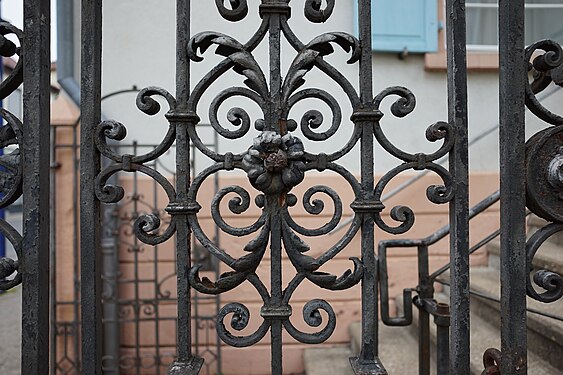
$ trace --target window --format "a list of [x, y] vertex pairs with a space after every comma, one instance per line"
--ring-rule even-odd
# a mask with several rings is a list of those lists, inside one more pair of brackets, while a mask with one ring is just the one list
[[[485, 51], [496, 51], [498, 48], [498, 0], [468, 0], [466, 4], [467, 14], [467, 36], [468, 50]], [[526, 0], [526, 44], [530, 44], [542, 39], [552, 39], [562, 43], [563, 40], [563, 0]]]
[[[407, 51], [411, 53], [436, 52], [438, 48], [438, 0], [372, 0], [372, 45], [374, 51], [399, 52]], [[357, 2], [354, 3], [357, 8]]]

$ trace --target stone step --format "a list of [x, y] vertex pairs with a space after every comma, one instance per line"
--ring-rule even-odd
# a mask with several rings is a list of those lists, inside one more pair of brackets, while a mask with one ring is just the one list
[[[471, 323], [470, 340], [471, 344], [470, 363], [470, 370], [472, 375], [481, 375], [484, 369], [482, 358], [484, 352], [489, 348], [500, 348], [500, 334], [497, 328], [490, 324], [487, 320], [476, 314], [472, 310], [471, 319]], [[536, 375], [560, 375], [561, 372], [549, 364], [538, 355], [530, 351], [528, 353], [528, 373]], [[432, 357], [435, 357], [436, 343], [437, 338], [436, 331], [436, 327], [431, 317], [430, 332]], [[418, 308], [413, 308], [413, 323], [410, 331], [416, 334], [418, 327]], [[441, 302], [446, 302], [450, 299], [445, 293], [436, 293], [436, 299]], [[397, 299], [397, 306], [402, 306], [402, 296]], [[435, 374], [435, 366], [431, 372]]]
[[[560, 246], [548, 240], [538, 250], [533, 260], [533, 264], [535, 268], [549, 270], [557, 273], [563, 276], [563, 246]], [[489, 267], [499, 269], [500, 267], [500, 240], [492, 240], [487, 246], [487, 248], [489, 255]]]
[[327, 374], [342, 375], [354, 375], [350, 365], [349, 358], [354, 355], [348, 346], [344, 347], [320, 348], [309, 348], [304, 351], [304, 355], [305, 375], [323, 375]]
[[[528, 337], [528, 347], [556, 368], [563, 368], [563, 321], [530, 312], [527, 315]], [[500, 300], [500, 276], [498, 270], [491, 268], [472, 268], [470, 275], [471, 290]], [[472, 295], [471, 305], [472, 318], [483, 318], [498, 333], [500, 325], [500, 306], [498, 302]], [[554, 316], [563, 317], [563, 299], [547, 305], [527, 297], [527, 304], [528, 308]], [[447, 281], [450, 276], [446, 273], [442, 278]], [[445, 287], [446, 298], [450, 298], [447, 294], [449, 289]], [[474, 323], [470, 325], [475, 328]]]
[[[410, 333], [408, 327], [393, 327], [385, 326], [380, 321], [379, 328], [379, 357], [382, 363], [390, 375], [418, 375], [418, 343]], [[358, 353], [361, 345], [361, 322], [350, 324], [349, 330], [351, 338], [352, 353]]]

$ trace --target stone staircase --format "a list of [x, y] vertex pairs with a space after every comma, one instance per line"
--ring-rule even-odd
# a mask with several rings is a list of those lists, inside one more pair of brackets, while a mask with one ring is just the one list
[[[471, 297], [471, 374], [480, 375], [483, 370], [482, 356], [486, 349], [492, 347], [500, 349], [500, 303], [478, 295], [484, 295], [500, 300], [500, 244], [498, 240], [488, 244], [489, 259], [488, 267], [476, 267], [471, 269], [471, 291], [476, 293]], [[563, 375], [563, 321], [551, 318], [529, 311], [527, 315], [528, 337], [528, 373], [532, 375]], [[418, 375], [418, 345], [417, 341], [418, 327], [418, 309], [413, 307], [413, 324], [408, 327], [388, 327], [380, 323], [380, 357], [389, 374]], [[351, 342], [349, 346], [325, 349], [321, 348], [307, 349], [304, 356], [306, 375], [317, 375], [330, 373], [336, 375], [354, 375], [349, 368], [348, 357], [358, 352], [361, 338], [361, 326], [358, 321], [349, 327]], [[546, 242], [540, 249], [534, 259], [534, 266], [539, 269], [547, 269], [563, 275], [563, 234], [558, 234]], [[557, 317], [563, 317], [563, 299], [548, 305], [528, 298], [528, 309]], [[531, 216], [528, 222], [530, 234], [547, 224], [544, 220]], [[436, 326], [431, 322], [431, 360], [436, 358]], [[435, 297], [440, 303], [449, 301], [449, 289], [446, 285], [441, 293], [437, 293]], [[396, 306], [402, 307], [402, 295], [396, 299]], [[447, 283], [450, 275], [444, 274], [439, 278]], [[436, 374], [436, 367], [433, 361], [431, 374]]]

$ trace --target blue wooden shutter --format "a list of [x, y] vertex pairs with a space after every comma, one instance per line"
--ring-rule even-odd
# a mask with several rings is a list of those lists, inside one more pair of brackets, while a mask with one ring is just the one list
[[373, 51], [402, 52], [405, 48], [410, 52], [436, 52], [438, 48], [438, 39], [437, 0], [372, 0], [372, 17]]

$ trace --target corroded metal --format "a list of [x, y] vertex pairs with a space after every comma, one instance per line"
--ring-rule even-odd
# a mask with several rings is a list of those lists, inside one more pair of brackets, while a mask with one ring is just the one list
[[[232, 346], [243, 347], [255, 344], [271, 332], [272, 374], [281, 374], [282, 327], [297, 341], [310, 344], [321, 343], [330, 337], [336, 325], [336, 313], [326, 300], [313, 300], [305, 304], [301, 315], [309, 327], [322, 327], [315, 333], [303, 333], [292, 322], [294, 315], [290, 302], [294, 291], [306, 279], [321, 288], [336, 290], [348, 289], [363, 280], [363, 344], [358, 357], [351, 361], [356, 374], [386, 374], [377, 356], [377, 273], [374, 253], [374, 226], [395, 234], [407, 232], [415, 222], [411, 208], [399, 206], [391, 210], [391, 218], [399, 223], [394, 226], [383, 221], [381, 197], [384, 189], [398, 174], [408, 170], [430, 170], [442, 178], [444, 185], [428, 187], [427, 198], [435, 204], [448, 203], [454, 196], [452, 175], [435, 161], [453, 150], [455, 129], [447, 122], [439, 122], [429, 127], [425, 137], [432, 142], [442, 141], [441, 147], [432, 154], [409, 154], [388, 141], [380, 125], [384, 116], [383, 99], [393, 96], [398, 97], [391, 107], [391, 114], [402, 118], [414, 111], [416, 102], [414, 94], [404, 87], [391, 87], [373, 97], [371, 83], [371, 1], [361, 0], [359, 6], [360, 39], [346, 33], [334, 32], [323, 34], [306, 43], [298, 39], [287, 23], [292, 10], [287, 1], [265, 1], [260, 6], [261, 26], [245, 44], [219, 32], [201, 32], [187, 40], [188, 30], [180, 25], [178, 34], [178, 57], [178, 88], [176, 97], [163, 89], [152, 87], [141, 90], [137, 99], [137, 108], [152, 117], [160, 112], [160, 106], [153, 96], [160, 96], [167, 101], [169, 129], [162, 142], [151, 152], [141, 155], [118, 154], [108, 146], [108, 140], [119, 141], [125, 137], [126, 126], [114, 121], [104, 121], [96, 128], [96, 151], [112, 162], [97, 173], [94, 185], [96, 198], [103, 203], [116, 203], [124, 197], [124, 188], [108, 183], [110, 177], [121, 171], [144, 173], [162, 187], [169, 200], [166, 210], [171, 217], [163, 228], [159, 216], [148, 214], [137, 218], [134, 228], [137, 239], [153, 246], [170, 239], [176, 233], [178, 260], [178, 282], [179, 306], [189, 306], [190, 287], [204, 294], [219, 294], [234, 289], [246, 281], [252, 284], [262, 298], [261, 323], [255, 332], [245, 336], [238, 336], [230, 330], [240, 331], [247, 327], [251, 318], [248, 308], [240, 303], [229, 303], [217, 315], [217, 333], [222, 340]], [[259, 192], [254, 197], [254, 204], [263, 212], [254, 224], [239, 228], [227, 224], [220, 209], [222, 201], [229, 195], [236, 194], [229, 200], [228, 209], [235, 214], [244, 214], [253, 202], [250, 193], [241, 186], [227, 186], [218, 191], [210, 205], [213, 220], [220, 230], [234, 236], [256, 235], [244, 248], [248, 254], [237, 259], [220, 248], [200, 226], [198, 214], [204, 202], [198, 202], [198, 193], [206, 180], [220, 172], [236, 169], [245, 171], [252, 186]], [[305, 228], [294, 221], [289, 209], [298, 204], [300, 198], [291, 192], [310, 171], [331, 171], [342, 177], [350, 186], [355, 195], [354, 202], [348, 202], [356, 213], [348, 230], [336, 244], [317, 257], [310, 256], [305, 238], [327, 235], [341, 222], [343, 203], [337, 192], [327, 186], [313, 186], [302, 197], [303, 208], [311, 215], [320, 215], [326, 203], [313, 197], [322, 194], [332, 201], [334, 212], [326, 224], [318, 228]], [[243, 138], [252, 128], [250, 116], [243, 108], [235, 107], [228, 111], [227, 119], [237, 130], [228, 130], [218, 119], [218, 110], [229, 97], [244, 97], [258, 104], [264, 117], [254, 121], [256, 136], [247, 150], [221, 153], [206, 146], [198, 135], [199, 101], [210, 85], [231, 69], [243, 77], [245, 87], [233, 87], [218, 93], [210, 106], [210, 124], [220, 136], [229, 139]], [[299, 127], [307, 141], [322, 142], [334, 136], [342, 124], [341, 105], [327, 91], [301, 87], [312, 69], [319, 69], [342, 88], [349, 99], [354, 130], [343, 148], [325, 153], [313, 154], [307, 151], [301, 139], [293, 134]], [[169, 373], [190, 374], [199, 372], [202, 360], [191, 354], [189, 310], [179, 311], [178, 361], [171, 366]], [[189, 237], [192, 233], [207, 251], [232, 269], [215, 280], [199, 277], [200, 265], [190, 266]], [[320, 272], [320, 268], [345, 248], [361, 228], [362, 252], [350, 260], [353, 267], [339, 276]], [[215, 53], [225, 58], [189, 91], [187, 57], [196, 63], [205, 59], [199, 55], [216, 46]], [[335, 45], [350, 53], [349, 64], [360, 63], [359, 90], [323, 58], [334, 52]], [[311, 97], [329, 105], [333, 115], [332, 124], [325, 132], [316, 131], [324, 122], [322, 114], [314, 109], [307, 111], [299, 122], [289, 116], [290, 110], [298, 103]], [[373, 150], [375, 140], [402, 163], [374, 184]], [[175, 140], [177, 151], [176, 187], [147, 163], [157, 159], [172, 146]], [[215, 163], [190, 180], [188, 150], [190, 143]], [[225, 19], [235, 22], [243, 20], [249, 11], [246, 1], [231, 1], [228, 9], [222, 1], [216, 1], [217, 9]], [[360, 181], [337, 162], [357, 145], [361, 144], [362, 171]], [[320, 1], [306, 1], [304, 12], [310, 22], [324, 22], [332, 13], [335, 2], [330, 0], [323, 10]], [[268, 33], [270, 50], [269, 81], [252, 54]], [[285, 74], [281, 72], [279, 44], [283, 35], [295, 50], [295, 58]], [[255, 274], [268, 250], [271, 258], [271, 289]], [[284, 290], [281, 278], [283, 250], [297, 272]], [[187, 22], [189, 2], [179, 1], [179, 18]], [[327, 313], [328, 320], [324, 323], [320, 311]], [[230, 316], [230, 329], [224, 321]]]
[[527, 264], [525, 248], [526, 234], [526, 201], [525, 190], [526, 186], [525, 165], [525, 109], [526, 69], [524, 45], [524, 32], [525, 0], [499, 0], [499, 30], [500, 90], [499, 94], [500, 104], [500, 205], [501, 289], [501, 367], [504, 374], [527, 374], [526, 291]]
[[563, 296], [563, 276], [551, 270], [537, 270], [533, 265], [533, 259], [537, 252], [541, 250], [541, 246], [552, 237], [563, 230], [563, 178], [562, 174], [563, 160], [563, 117], [559, 114], [551, 111], [539, 103], [535, 95], [547, 89], [550, 84], [562, 85], [561, 74], [563, 67], [563, 50], [557, 42], [550, 40], [542, 40], [531, 45], [526, 48], [526, 61], [533, 78], [526, 87], [526, 105], [538, 118], [553, 126], [540, 131], [531, 137], [526, 144], [526, 203], [530, 211], [550, 222], [531, 236], [526, 242], [527, 264], [529, 275], [527, 279], [527, 295], [546, 304], [560, 300]]
[[502, 356], [500, 351], [496, 349], [491, 348], [486, 350], [483, 356], [483, 364], [485, 368], [481, 375], [501, 375], [501, 369], [500, 371], [501, 363], [501, 356]]
[[551, 127], [537, 133], [529, 139], [526, 145], [526, 176], [527, 180], [526, 189], [526, 205], [535, 214], [549, 221], [563, 222], [563, 181], [562, 177], [563, 155], [563, 128], [557, 126]]
[[[0, 203], [0, 208], [8, 207], [23, 195], [23, 168], [20, 155], [24, 139], [23, 126], [20, 120], [15, 115], [0, 107], [0, 117], [7, 123], [0, 128], [0, 147], [4, 148], [12, 146], [17, 148], [7, 154], [2, 153], [0, 157], [0, 190], [1, 194]], [[22, 45], [24, 41], [24, 32], [7, 22], [0, 22], [0, 56], [19, 58], [18, 63], [13, 72], [0, 83], [0, 98], [6, 98], [20, 87], [23, 81], [23, 72]], [[4, 220], [0, 220], [0, 231], [13, 246], [16, 252], [17, 259], [0, 258], [0, 290], [8, 290], [20, 284], [22, 280], [21, 266], [22, 252], [22, 237], [13, 226]], [[14, 35], [19, 42], [19, 46], [7, 38], [8, 35]]]

